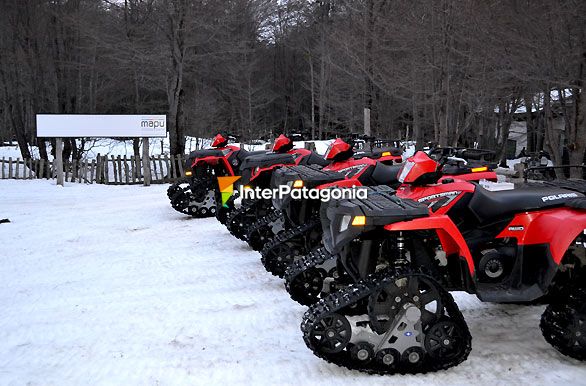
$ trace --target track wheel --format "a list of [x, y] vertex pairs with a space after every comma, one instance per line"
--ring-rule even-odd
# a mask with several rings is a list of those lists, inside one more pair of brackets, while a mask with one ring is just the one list
[[297, 254], [295, 248], [290, 246], [286, 242], [275, 245], [263, 258], [262, 261], [267, 271], [279, 277], [283, 277], [286, 270], [289, 265], [293, 263], [295, 255]]
[[553, 346], [564, 355], [580, 360], [586, 360], [586, 289], [578, 289], [572, 291], [566, 300], [555, 304], [548, 305], [542, 315], [540, 326], [545, 340]]
[[323, 317], [312, 326], [312, 330], [310, 334], [310, 339], [317, 350], [327, 354], [337, 353], [343, 350], [349, 342], [351, 338], [351, 327], [347, 319], [343, 316], [336, 313], [331, 314], [331, 315]]
[[376, 361], [378, 365], [388, 371], [393, 369], [397, 366], [400, 361], [401, 357], [400, 353], [396, 350], [392, 348], [389, 348], [378, 351], [376, 355]]
[[425, 356], [425, 352], [419, 347], [414, 346], [407, 349], [403, 352], [402, 359], [403, 363], [410, 367], [418, 367], [424, 362]]
[[311, 305], [319, 300], [319, 296], [322, 290], [324, 282], [325, 274], [324, 270], [314, 267], [310, 267], [294, 277], [289, 286], [292, 297], [303, 305]]
[[464, 338], [465, 334], [459, 325], [451, 321], [439, 321], [430, 327], [427, 331], [425, 337], [425, 347], [428, 353], [431, 357], [443, 360], [450, 360], [461, 355], [466, 348], [466, 342]]
[[269, 240], [274, 236], [269, 226], [262, 226], [249, 233], [247, 242], [253, 250], [260, 251]]
[[374, 347], [372, 344], [365, 342], [361, 342], [354, 344], [350, 350], [350, 354], [353, 359], [364, 364], [368, 363], [373, 359], [375, 355], [374, 351]]

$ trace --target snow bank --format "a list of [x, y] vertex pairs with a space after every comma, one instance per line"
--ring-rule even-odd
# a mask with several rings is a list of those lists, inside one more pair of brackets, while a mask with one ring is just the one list
[[448, 385], [541, 384], [586, 384], [586, 369], [582, 363], [563, 357], [543, 340], [538, 327], [542, 306], [484, 304], [464, 292], [455, 295], [473, 334], [473, 350], [468, 361], [449, 371], [415, 376], [371, 376], [342, 369], [314, 357], [304, 345], [298, 326], [305, 309], [289, 299], [281, 280], [266, 273], [260, 262], [259, 254], [231, 236], [215, 219], [194, 219], [181, 215], [170, 208], [163, 185], [149, 187], [68, 184], [63, 189], [46, 180], [23, 181], [0, 181], [0, 218], [9, 218], [12, 223], [0, 224], [0, 384], [116, 384], [133, 385], [156, 384], [236, 384], [298, 385], [305, 384], [343, 385], [436, 384]]

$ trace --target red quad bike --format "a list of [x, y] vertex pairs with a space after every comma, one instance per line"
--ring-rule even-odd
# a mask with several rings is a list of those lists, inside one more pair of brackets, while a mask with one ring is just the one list
[[214, 199], [217, 176], [228, 176], [239, 175], [240, 166], [247, 156], [266, 152], [250, 152], [233, 145], [228, 145], [228, 140], [218, 133], [214, 138], [210, 149], [197, 150], [190, 153], [186, 162], [185, 169], [186, 178], [182, 179], [169, 187], [167, 193], [173, 208], [179, 212], [197, 217], [207, 217], [215, 215], [217, 206]]
[[[310, 305], [334, 291], [350, 283], [351, 279], [345, 272], [342, 265], [337, 260], [335, 256], [322, 247], [320, 238], [317, 248], [301, 258], [296, 257], [292, 260], [286, 260], [289, 264], [285, 271], [285, 286], [292, 299], [303, 305]], [[491, 169], [497, 166], [481, 158], [477, 155], [488, 155], [492, 151], [484, 151], [480, 152], [476, 149], [469, 149], [441, 148], [432, 152], [441, 164], [441, 176], [438, 182], [444, 183], [450, 183], [456, 180], [478, 182], [484, 180], [492, 182], [497, 182], [497, 174]], [[275, 203], [276, 206], [285, 205], [285, 212], [289, 217], [298, 218], [305, 215], [308, 208], [307, 202], [300, 202], [293, 200], [289, 200], [285, 204]], [[392, 176], [379, 184], [400, 189], [395, 193], [402, 198], [408, 198], [418, 190], [401, 188], [395, 171]], [[345, 181], [317, 186], [317, 189], [346, 186], [349, 184]], [[312, 217], [319, 219], [320, 202], [316, 201], [315, 205], [309, 209]], [[309, 180], [313, 177], [307, 177], [293, 170], [287, 178]], [[472, 156], [473, 160], [466, 160], [461, 157]], [[297, 220], [304, 224], [304, 216]], [[363, 186], [374, 186], [378, 184], [363, 184]], [[303, 207], [300, 211], [295, 205]], [[319, 233], [321, 235], [321, 228], [317, 228]], [[356, 187], [359, 183], [352, 182]]]
[[[285, 287], [293, 300], [303, 305], [311, 305], [320, 299], [352, 282], [351, 278], [345, 272], [343, 267], [333, 254], [329, 253], [325, 248], [320, 246], [307, 255], [295, 260], [287, 268], [284, 275]], [[446, 185], [456, 180], [465, 181], [482, 181], [497, 182], [497, 174], [491, 170], [487, 163], [479, 161], [463, 164], [464, 160], [459, 158], [455, 160], [451, 155], [442, 156], [440, 156], [442, 175], [438, 181]], [[395, 193], [402, 198], [408, 198], [417, 190], [405, 189], [395, 176], [394, 180], [385, 184], [400, 189]], [[313, 209], [314, 216], [319, 216], [319, 205]]]
[[[316, 153], [306, 149], [293, 149], [293, 141], [282, 134], [275, 141], [272, 152], [248, 157], [241, 166], [242, 176], [240, 183], [248, 188], [269, 188], [272, 174], [276, 169], [289, 165], [325, 165], [329, 163]], [[226, 225], [231, 234], [244, 241], [249, 228], [258, 219], [269, 215], [273, 210], [272, 204], [270, 200], [259, 198], [253, 200], [243, 198], [240, 208], [234, 208], [233, 200], [229, 202], [229, 213], [227, 217]]]
[[[273, 205], [277, 210], [270, 215], [257, 221], [249, 230], [248, 241], [254, 249], [261, 249], [262, 262], [267, 270], [277, 276], [282, 277], [288, 265], [292, 263], [296, 257], [304, 256], [321, 243], [321, 224], [319, 220], [319, 199], [293, 200], [291, 196], [273, 199]], [[281, 185], [288, 185], [294, 188], [326, 188], [332, 186], [356, 186], [375, 185], [394, 182], [401, 166], [388, 166], [377, 160], [359, 155], [355, 158], [353, 146], [338, 137], [330, 146], [324, 158], [332, 163], [324, 168], [315, 165], [309, 166], [302, 165], [283, 168], [274, 173], [271, 187], [276, 188]]]
[[[263, 264], [268, 271], [280, 277], [284, 275], [288, 267], [294, 264], [297, 267], [290, 272], [289, 279], [295, 278], [292, 292], [309, 293], [314, 298], [319, 283], [324, 281], [328, 275], [336, 272], [335, 266], [321, 267], [304, 273], [305, 263], [295, 264], [314, 249], [321, 246], [322, 232], [319, 216], [321, 201], [317, 199], [293, 199], [290, 195], [273, 201], [274, 206], [283, 211], [285, 224], [292, 224], [287, 231], [283, 232], [267, 242], [261, 252]], [[379, 161], [368, 158], [353, 159], [350, 145], [338, 138], [325, 155], [333, 163], [323, 169], [303, 167], [290, 167], [277, 171], [274, 176], [273, 186], [284, 185], [314, 188], [319, 190], [333, 188], [348, 188], [354, 186], [364, 186], [387, 185], [393, 187], [400, 186], [397, 178], [401, 165], [388, 166]], [[496, 174], [485, 167], [477, 168], [480, 172], [474, 174], [469, 167], [461, 166], [455, 172], [465, 179], [489, 179], [496, 180]], [[316, 260], [321, 260], [321, 264], [333, 258], [322, 249], [315, 250], [311, 255], [312, 264], [316, 264]], [[317, 299], [308, 303], [314, 303]]]
[[315, 355], [341, 366], [370, 373], [416, 373], [446, 369], [464, 361], [471, 350], [471, 336], [466, 323], [449, 291], [466, 291], [487, 302], [528, 302], [549, 297], [555, 299], [545, 310], [540, 326], [546, 340], [563, 354], [581, 360], [586, 359], [586, 254], [584, 235], [586, 225], [586, 181], [562, 183], [565, 188], [553, 186], [523, 186], [513, 190], [491, 191], [473, 182], [459, 181], [439, 183], [439, 164], [420, 152], [406, 162], [398, 178], [405, 184], [400, 188], [413, 199], [402, 199], [379, 188], [369, 189], [367, 200], [333, 200], [323, 205], [324, 245], [328, 251], [335, 254], [355, 283], [332, 294], [311, 306], [304, 316], [301, 326], [305, 342]]
[[[397, 141], [393, 141], [394, 146], [389, 146], [381, 147], [384, 143], [386, 145], [391, 141], [386, 141], [379, 143], [372, 137], [360, 136], [356, 136], [350, 141], [352, 144], [352, 150], [342, 152], [337, 158], [333, 165], [329, 165], [324, 167], [325, 174], [339, 170], [341, 170], [342, 174], [334, 174], [327, 177], [327, 181], [333, 181], [340, 180], [345, 178], [344, 174], [356, 174], [355, 166], [380, 164], [391, 165], [402, 162], [402, 149], [396, 145]], [[254, 250], [261, 251], [267, 242], [272, 239], [279, 233], [289, 228], [301, 226], [302, 222], [293, 222], [287, 221], [287, 217], [279, 210], [273, 210], [266, 216], [260, 218], [249, 227], [245, 239]], [[323, 176], [324, 173], [319, 172], [321, 165], [315, 165], [309, 170], [316, 171], [318, 175]], [[365, 148], [366, 139], [379, 147], [372, 147], [368, 149]], [[315, 228], [319, 221], [312, 224], [305, 224], [304, 228], [310, 229]], [[273, 179], [271, 183], [271, 188], [277, 188], [281, 184]], [[350, 145], [338, 138], [339, 146], [349, 147]], [[378, 171], [375, 176], [383, 177], [382, 166]], [[398, 172], [398, 168], [392, 173], [395, 174]], [[321, 177], [315, 176], [321, 181]], [[303, 169], [304, 165], [298, 166]], [[289, 182], [292, 180], [288, 180], [284, 182]], [[275, 172], [279, 173], [280, 169]]]

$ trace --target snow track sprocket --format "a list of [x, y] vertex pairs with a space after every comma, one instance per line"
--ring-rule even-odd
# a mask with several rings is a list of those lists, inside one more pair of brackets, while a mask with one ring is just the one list
[[[391, 270], [383, 270], [328, 296], [312, 306], [304, 315], [301, 327], [306, 345], [317, 356], [329, 362], [353, 370], [376, 374], [421, 373], [446, 369], [457, 365], [467, 358], [471, 350], [471, 336], [463, 317], [451, 295], [432, 278], [422, 274], [393, 274]], [[433, 312], [433, 318], [423, 316], [427, 307], [416, 299], [418, 289], [425, 290], [420, 294], [432, 293], [436, 296], [437, 312]], [[368, 312], [357, 316], [349, 316], [347, 311], [354, 305], [365, 300], [369, 301]], [[400, 293], [404, 295], [388, 300], [388, 309], [382, 308], [374, 309], [373, 304], [387, 301], [383, 294]], [[379, 332], [374, 332], [371, 317], [377, 318]]]
[[318, 220], [311, 220], [308, 223], [294, 227], [277, 235], [268, 243], [263, 248], [261, 254], [262, 256], [261, 261], [267, 271], [279, 277], [283, 277], [288, 266], [294, 262], [297, 257], [301, 257], [305, 255], [319, 243], [315, 240], [311, 240], [310, 233], [314, 230], [318, 230], [321, 224]]
[[243, 200], [240, 206], [229, 213], [226, 223], [227, 228], [231, 234], [241, 240], [245, 240], [247, 231], [250, 226], [256, 219], [260, 208], [266, 203], [259, 199], [257, 200]]
[[172, 189], [175, 192], [171, 198], [171, 204], [173, 208], [179, 212], [199, 218], [214, 216], [216, 212], [216, 206], [214, 197], [215, 193], [210, 183], [209, 179], [199, 179], [195, 178], [188, 183], [183, 182]]
[[562, 354], [582, 361], [586, 360], [586, 288], [575, 288], [570, 290], [567, 298], [547, 306], [541, 318], [540, 328], [545, 339], [548, 342]]
[[[287, 268], [284, 276], [286, 289], [293, 300], [303, 305], [312, 305], [325, 295], [326, 286], [329, 294], [331, 288], [337, 289], [337, 282], [338, 276], [335, 256], [328, 252], [324, 247], [319, 247], [302, 258], [295, 261]], [[326, 281], [329, 281], [329, 285], [326, 285]]]
[[183, 187], [188, 186], [190, 182], [190, 178], [189, 177], [185, 177], [176, 181], [176, 182], [169, 186], [167, 190], [167, 195], [170, 200], [177, 192], [184, 190], [183, 189]]
[[279, 233], [284, 230], [284, 214], [279, 210], [272, 210], [268, 215], [255, 222], [250, 228], [246, 236], [246, 240], [253, 250], [260, 251], [264, 246], [268, 242], [272, 239]]

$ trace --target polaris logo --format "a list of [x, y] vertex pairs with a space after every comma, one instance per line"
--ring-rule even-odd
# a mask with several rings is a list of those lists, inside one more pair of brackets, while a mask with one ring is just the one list
[[579, 197], [577, 193], [562, 193], [560, 194], [545, 196], [541, 198], [543, 202], [558, 200], [562, 199], [567, 198]]

